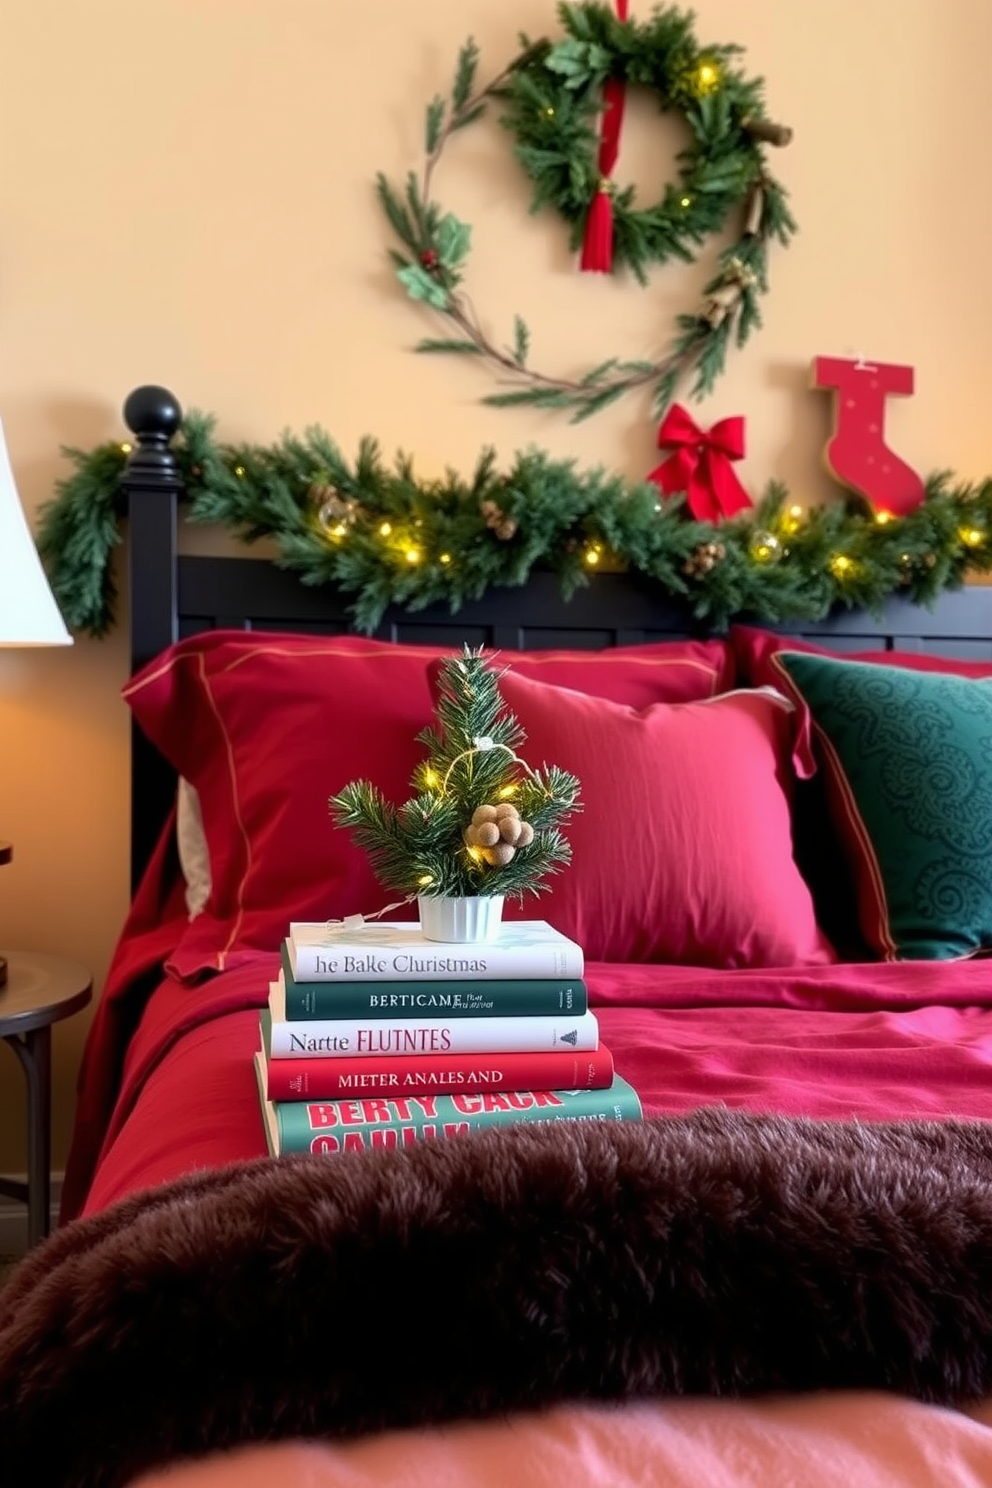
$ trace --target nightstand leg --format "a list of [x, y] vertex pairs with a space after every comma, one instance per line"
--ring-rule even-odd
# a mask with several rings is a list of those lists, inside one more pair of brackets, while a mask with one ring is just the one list
[[48, 1235], [50, 1226], [51, 1090], [51, 1027], [45, 1026], [8, 1040], [24, 1070], [27, 1088], [28, 1157], [27, 1168], [28, 1241], [31, 1247]]

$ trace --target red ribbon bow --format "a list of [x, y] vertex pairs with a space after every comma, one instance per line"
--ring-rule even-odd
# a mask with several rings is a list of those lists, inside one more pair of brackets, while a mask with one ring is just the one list
[[680, 404], [673, 404], [665, 416], [658, 430], [658, 448], [675, 447], [675, 451], [646, 477], [668, 495], [685, 492], [687, 508], [696, 520], [715, 522], [728, 517], [753, 504], [731, 464], [745, 454], [744, 420], [741, 416], [720, 420], [707, 431], [702, 430]]

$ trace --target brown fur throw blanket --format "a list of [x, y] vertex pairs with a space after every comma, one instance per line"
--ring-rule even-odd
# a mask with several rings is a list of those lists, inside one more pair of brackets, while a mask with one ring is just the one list
[[0, 1298], [0, 1475], [7, 1488], [112, 1488], [152, 1465], [238, 1443], [300, 1435], [342, 1436], [416, 1423], [491, 1415], [568, 1399], [878, 1386], [943, 1403], [978, 1397], [992, 1389], [992, 1124], [923, 1122], [880, 1125], [755, 1117], [720, 1109], [634, 1124], [523, 1125], [390, 1152], [254, 1161], [186, 1178], [60, 1230], [25, 1260]]

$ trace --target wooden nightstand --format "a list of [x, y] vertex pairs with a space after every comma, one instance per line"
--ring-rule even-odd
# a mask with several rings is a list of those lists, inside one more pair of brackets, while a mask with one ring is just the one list
[[91, 973], [79, 963], [35, 952], [8, 951], [6, 984], [0, 987], [0, 1038], [12, 1048], [24, 1071], [27, 1090], [28, 1137], [27, 1182], [0, 1178], [0, 1193], [28, 1204], [28, 1243], [32, 1246], [48, 1234], [50, 1221], [51, 1093], [51, 1025], [80, 1011], [90, 1001], [92, 987]]

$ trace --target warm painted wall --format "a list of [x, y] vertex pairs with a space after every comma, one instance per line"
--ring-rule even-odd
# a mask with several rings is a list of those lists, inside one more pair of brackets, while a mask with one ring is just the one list
[[[450, 83], [457, 47], [473, 32], [487, 73], [510, 57], [521, 29], [534, 36], [554, 27], [553, 0], [382, 0], [364, 7], [309, 0], [172, 0], [153, 6], [122, 0], [3, 3], [4, 88], [0, 91], [0, 408], [24, 502], [32, 513], [62, 468], [58, 447], [116, 435], [121, 398], [139, 381], [167, 382], [187, 404], [216, 411], [223, 435], [269, 439], [285, 427], [321, 422], [351, 451], [364, 431], [418, 455], [421, 470], [468, 466], [487, 442], [505, 454], [531, 441], [639, 476], [656, 460], [648, 406], [634, 399], [576, 430], [559, 417], [485, 410], [476, 399], [492, 386], [483, 370], [413, 357], [407, 348], [430, 327], [392, 283], [371, 182], [380, 168], [397, 178], [418, 161], [423, 103]], [[889, 439], [920, 470], [948, 466], [971, 478], [992, 471], [992, 276], [989, 272], [992, 6], [978, 0], [834, 0], [818, 7], [789, 0], [697, 0], [699, 38], [742, 43], [748, 70], [766, 76], [770, 114], [795, 127], [794, 145], [774, 157], [802, 228], [793, 248], [775, 259], [765, 329], [733, 363], [702, 415], [747, 414], [750, 451], [743, 474], [755, 491], [777, 474], [804, 500], [831, 493], [819, 460], [828, 418], [825, 396], [807, 392], [809, 359], [822, 351], [915, 363], [917, 395], [890, 410]], [[0, 655], [0, 836], [14, 839], [15, 863], [0, 872], [0, 941], [81, 957], [101, 980], [126, 903], [127, 717], [117, 694], [126, 674], [122, 636], [60, 652]], [[436, 183], [442, 199], [476, 227], [470, 289], [489, 325], [505, 337], [515, 310], [531, 322], [534, 363], [552, 370], [586, 368], [605, 354], [648, 355], [663, 345], [671, 313], [692, 304], [706, 267], [658, 273], [650, 291], [575, 275], [555, 222], [526, 216], [527, 190], [497, 129], [479, 125], [453, 147]], [[649, 107], [632, 108], [619, 175], [640, 182], [666, 171], [679, 134], [656, 125]], [[63, 1161], [85, 1018], [57, 1030], [55, 1165]], [[0, 1053], [0, 1171], [23, 1169], [19, 1070], [7, 1051]]]

